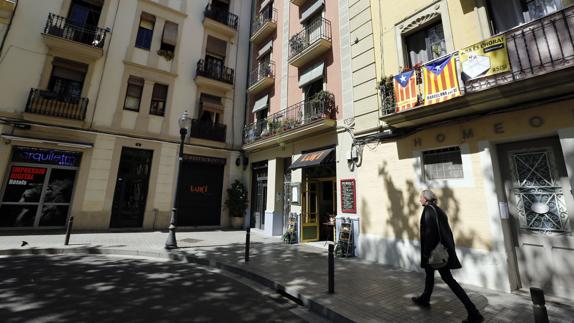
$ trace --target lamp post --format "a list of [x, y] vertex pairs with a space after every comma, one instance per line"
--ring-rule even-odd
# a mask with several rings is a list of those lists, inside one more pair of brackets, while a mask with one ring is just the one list
[[174, 200], [171, 215], [168, 238], [165, 244], [165, 249], [174, 249], [178, 248], [175, 234], [177, 222], [177, 208], [179, 201], [179, 197], [180, 177], [180, 173], [183, 166], [184, 148], [184, 142], [188, 132], [188, 130], [191, 126], [191, 117], [190, 119], [187, 109], [181, 116], [178, 121], [180, 129], [180, 139], [179, 156], [179, 160], [178, 167], [176, 173], [176, 188]]

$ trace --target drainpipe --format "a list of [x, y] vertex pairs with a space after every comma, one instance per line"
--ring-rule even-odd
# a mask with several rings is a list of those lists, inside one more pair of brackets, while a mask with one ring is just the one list
[[0, 57], [2, 56], [2, 52], [4, 47], [7, 36], [11, 28], [16, 12], [18, 5], [18, 0], [15, 0], [15, 4], [14, 9], [11, 16], [5, 33], [3, 37], [2, 41], [0, 45]]

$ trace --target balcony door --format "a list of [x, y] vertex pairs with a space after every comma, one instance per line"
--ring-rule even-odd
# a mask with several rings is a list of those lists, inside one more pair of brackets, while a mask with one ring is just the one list
[[52, 63], [52, 71], [48, 85], [48, 90], [52, 96], [61, 101], [68, 102], [76, 102], [80, 99], [85, 77], [89, 65], [72, 61], [57, 57], [55, 57]]
[[498, 153], [503, 179], [505, 195], [509, 208], [510, 217], [507, 223], [510, 227], [514, 258], [518, 265], [519, 279], [522, 288], [537, 287], [544, 289], [546, 294], [572, 299], [574, 295], [574, 225], [574, 202], [561, 146], [557, 137], [544, 138], [498, 145]]
[[533, 20], [541, 18], [574, 3], [572, 0], [516, 0], [494, 1], [488, 1], [489, 9], [493, 24], [493, 33], [497, 33], [508, 30], [521, 24], [529, 22]]
[[70, 6], [68, 17], [69, 21], [76, 26], [81, 27], [87, 26], [96, 27], [99, 21], [103, 3], [103, 0], [73, 0]]
[[319, 79], [309, 84], [304, 87], [304, 94], [305, 98], [304, 107], [304, 115], [303, 122], [309, 122], [315, 120], [321, 114], [320, 107], [320, 102], [313, 101], [313, 99], [319, 92], [323, 91], [323, 78], [319, 78]]

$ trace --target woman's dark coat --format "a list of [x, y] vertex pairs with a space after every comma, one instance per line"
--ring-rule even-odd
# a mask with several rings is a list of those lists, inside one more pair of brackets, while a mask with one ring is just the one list
[[437, 245], [439, 241], [439, 234], [438, 234], [436, 217], [438, 216], [438, 223], [440, 230], [440, 237], [443, 244], [447, 249], [449, 255], [449, 259], [446, 268], [451, 269], [457, 269], [462, 267], [456, 255], [453, 235], [449, 225], [447, 216], [444, 211], [437, 206], [429, 204], [429, 205], [424, 206], [423, 212], [421, 216], [420, 227], [421, 255], [421, 267], [426, 269], [431, 252]]

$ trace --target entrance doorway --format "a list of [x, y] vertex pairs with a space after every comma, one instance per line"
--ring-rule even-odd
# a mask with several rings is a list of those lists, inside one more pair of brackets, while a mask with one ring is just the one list
[[265, 223], [265, 214], [267, 199], [267, 162], [253, 165], [252, 172], [251, 210], [250, 227], [263, 230]]
[[561, 146], [557, 136], [539, 139], [503, 144], [497, 147], [506, 201], [508, 202], [510, 216], [508, 221], [512, 235], [512, 243], [518, 268], [520, 288], [538, 287], [543, 288], [546, 294], [570, 298], [574, 297], [574, 238], [572, 234], [574, 215], [574, 204]]
[[115, 228], [119, 228], [142, 227], [147, 198], [149, 180], [153, 151], [133, 148], [123, 147], [120, 160], [113, 202], [110, 227]]
[[[305, 181], [305, 186], [303, 192], [302, 232], [301, 240], [304, 242], [319, 241], [334, 241], [334, 226], [331, 220], [335, 215], [336, 205], [336, 177], [319, 178], [309, 177]], [[311, 176], [313, 171], [308, 169]]]

